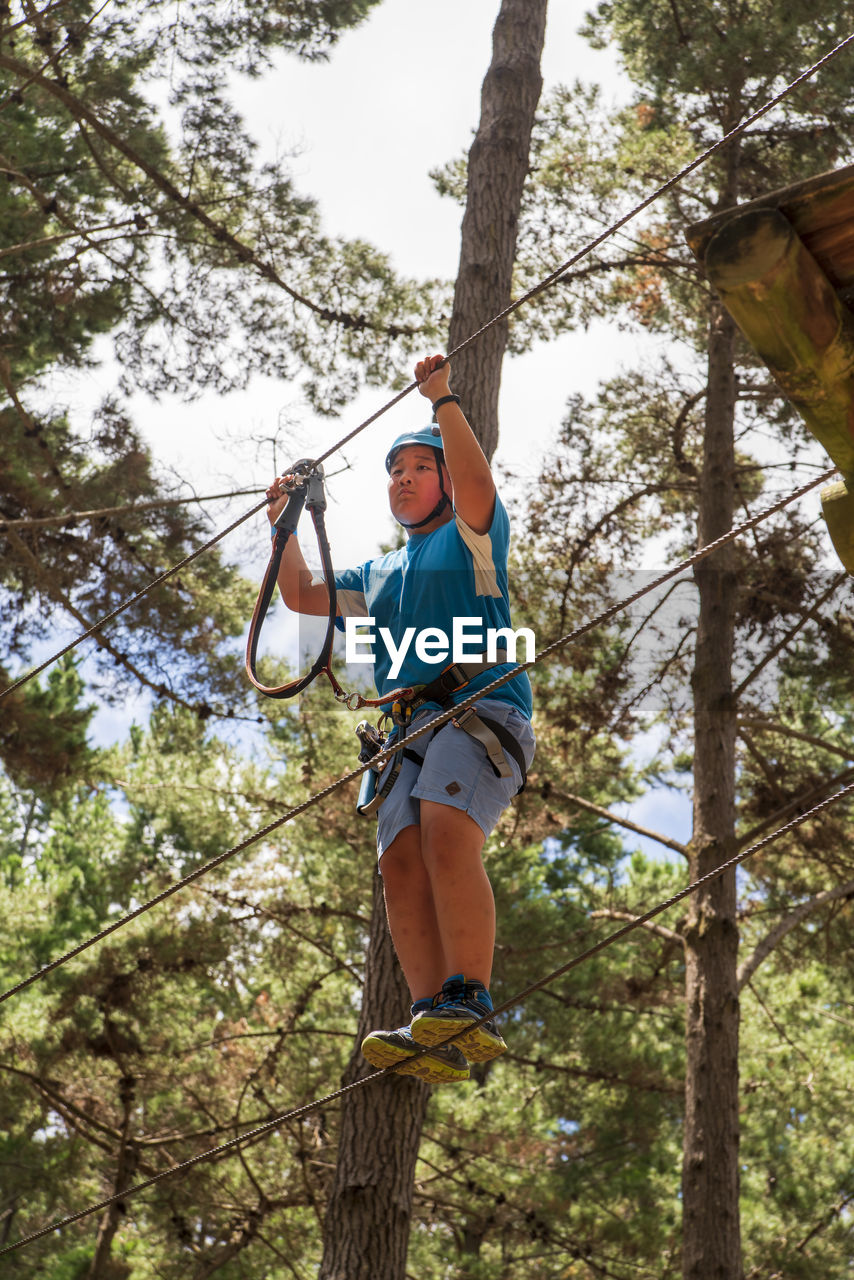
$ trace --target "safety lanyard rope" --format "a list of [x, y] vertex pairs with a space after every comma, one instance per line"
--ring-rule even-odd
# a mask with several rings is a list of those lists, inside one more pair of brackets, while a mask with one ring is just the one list
[[[556, 284], [572, 268], [673, 187], [781, 102], [799, 86], [847, 49], [854, 41], [853, 33], [824, 55], [764, 104], [714, 143], [578, 252], [450, 351], [447, 356], [449, 360], [476, 341], [488, 330], [544, 291]], [[265, 501], [254, 506], [242, 516], [179, 563], [157, 577], [145, 587], [53, 655], [0, 691], [0, 701], [43, 671], [99, 629], [114, 619], [161, 583], [169, 579], [267, 505]], [[417, 383], [413, 381], [350, 432], [338, 440], [314, 461], [318, 466], [400, 402], [416, 388]]]
[[[826, 810], [831, 805], [854, 794], [854, 782], [850, 784], [689, 885], [669, 899], [626, 924], [503, 1004], [479, 1021], [504, 1013], [536, 992], [746, 860], [750, 856]], [[412, 734], [412, 739], [427, 733], [508, 680], [604, 622], [727, 543], [752, 528], [836, 473], [833, 467], [818, 478], [701, 549], [651, 583], [546, 648], [530, 663], [522, 664], [454, 708], [437, 716]], [[280, 1128], [284, 1123], [307, 1115], [391, 1072], [391, 1067], [343, 1087], [325, 1097], [277, 1117], [219, 1147], [203, 1153], [1, 1249], [1, 1257], [202, 1163], [239, 1148]], [[773, 98], [575, 256], [455, 348], [449, 358], [471, 344], [488, 329], [536, 295], [558, 281], [567, 270], [770, 109], [854, 41], [853, 33]], [[344, 776], [256, 834], [215, 859], [80, 946], [0, 996], [1, 1003], [178, 890], [307, 809], [395, 752], [393, 745], [370, 762]], [[266, 505], [260, 504], [83, 634], [42, 665], [0, 693], [0, 699], [52, 663], [162, 581], [170, 577]], [[415, 382], [316, 460], [317, 466], [414, 389]]]
[[[265, 696], [275, 699], [285, 699], [300, 694], [319, 674], [326, 674], [336, 699], [353, 711], [366, 706], [377, 707], [410, 693], [412, 689], [397, 689], [377, 699], [369, 699], [357, 692], [347, 693], [341, 686], [330, 667], [337, 612], [337, 593], [330, 546], [325, 525], [326, 500], [324, 495], [322, 466], [304, 458], [293, 465], [294, 480], [288, 491], [288, 503], [274, 523], [270, 558], [258, 593], [247, 636], [245, 667], [248, 679], [255, 689]], [[295, 534], [303, 508], [308, 509], [312, 517], [328, 598], [327, 622], [325, 636], [319, 652], [308, 673], [278, 686], [268, 686], [261, 681], [257, 673], [258, 648], [261, 632], [278, 580], [279, 572], [287, 542]]]
[[[306, 459], [294, 464], [295, 479], [289, 493], [287, 505], [274, 524], [270, 558], [258, 595], [249, 628], [246, 651], [246, 673], [253, 686], [265, 696], [276, 699], [292, 697], [299, 693], [321, 673], [325, 672], [336, 690], [337, 684], [329, 666], [333, 642], [337, 607], [337, 598], [329, 543], [325, 527], [325, 496], [323, 490], [322, 468], [313, 466]], [[284, 550], [289, 539], [296, 531], [299, 519], [304, 507], [308, 507], [312, 517], [329, 597], [326, 633], [319, 653], [307, 674], [278, 686], [268, 686], [261, 682], [256, 672], [257, 650], [262, 626], [276, 587]]]

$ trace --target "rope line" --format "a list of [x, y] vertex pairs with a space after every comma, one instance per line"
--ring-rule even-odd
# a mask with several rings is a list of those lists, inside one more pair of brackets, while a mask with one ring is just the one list
[[[559, 281], [569, 270], [617, 232], [630, 221], [782, 101], [799, 86], [850, 46], [854, 40], [853, 32], [762, 106], [718, 140], [577, 253], [460, 343], [446, 356], [449, 360], [476, 341], [489, 329]], [[80, 635], [58, 652], [0, 692], [0, 700], [43, 671], [101, 627], [107, 624], [158, 585], [171, 577], [263, 508], [267, 502], [257, 505], [174, 567], [160, 575], [134, 596]], [[414, 381], [330, 447], [313, 462], [320, 465], [406, 397], [418, 386]]]
[[117, 515], [125, 515], [177, 506], [231, 499], [236, 497], [253, 496], [263, 490], [254, 488], [207, 495], [176, 498], [166, 498], [88, 510], [67, 512], [45, 517], [0, 519], [0, 533], [9, 530], [27, 531], [37, 529], [70, 525], [92, 520], [105, 520]]
[[[520, 665], [407, 736], [408, 743], [439, 726], [509, 680], [599, 626], [652, 591], [759, 524], [836, 473], [833, 467], [825, 473], [694, 553], [647, 585], [540, 651], [531, 662]], [[480, 1022], [509, 1010], [748, 859], [752, 855], [854, 793], [854, 781], [635, 919], [630, 921], [490, 1012]], [[573, 266], [787, 96], [854, 41], [854, 32], [763, 106], [680, 171], [586, 247], [459, 344], [448, 355], [449, 359], [476, 341], [486, 331], [555, 283]], [[65, 1218], [0, 1250], [2, 1257], [161, 1182], [269, 1134], [288, 1121], [301, 1118], [394, 1071], [388, 1067], [341, 1088], [319, 1099], [269, 1120], [265, 1124]], [[54, 962], [0, 996], [1, 1003], [249, 846], [396, 752], [391, 747], [366, 764], [346, 774], [246, 840], [222, 854]], [[37, 669], [0, 693], [1, 698], [44, 669], [158, 585], [167, 580], [267, 504], [265, 500], [101, 620]], [[321, 463], [411, 392], [418, 385], [414, 382], [316, 460]]]
[[170, 897], [333, 794], [371, 768], [388, 760], [398, 751], [442, 725], [518, 675], [531, 669], [557, 651], [578, 640], [668, 581], [680, 575], [730, 542], [748, 532], [834, 475], [836, 468], [831, 468], [730, 530], [658, 576], [649, 583], [545, 647], [529, 662], [517, 665], [462, 701], [409, 732], [404, 743], [387, 747], [370, 761], [357, 767], [290, 809], [285, 814], [175, 882], [150, 899], [106, 926], [97, 933], [0, 994], [0, 1005], [133, 921]]
[[[469, 1024], [445, 1043], [450, 1044], [477, 1025], [502, 1014], [523, 1003], [533, 994], [549, 985], [725, 874], [739, 866], [752, 856], [837, 803], [854, 795], [854, 781], [843, 788], [681, 889], [646, 912], [616, 929], [547, 975], [498, 1005], [474, 1024]], [[355, 1081], [311, 1102], [276, 1116], [246, 1133], [215, 1147], [45, 1227], [0, 1250], [0, 1258], [105, 1209], [202, 1163], [216, 1159], [268, 1135], [289, 1121], [300, 1119], [394, 1072], [396, 1067], [388, 1067]], [[422, 1057], [431, 1051], [425, 1048], [409, 1061]]]

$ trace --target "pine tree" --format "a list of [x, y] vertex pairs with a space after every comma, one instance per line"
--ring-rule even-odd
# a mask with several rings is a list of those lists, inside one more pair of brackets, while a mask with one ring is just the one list
[[[785, 101], [777, 117], [758, 125], [656, 205], [624, 241], [572, 276], [538, 323], [559, 329], [578, 313], [622, 314], [676, 344], [673, 361], [610, 381], [593, 407], [574, 402], [561, 451], [543, 481], [544, 493], [532, 516], [533, 559], [563, 555], [563, 580], [554, 594], [564, 616], [584, 599], [594, 610], [605, 583], [655, 533], [674, 556], [715, 539], [764, 496], [759, 469], [768, 458], [767, 433], [773, 432], [788, 468], [819, 456], [685, 253], [683, 232], [690, 221], [851, 157], [852, 126], [845, 70], [832, 63], [826, 74]], [[821, 548], [800, 511], [768, 522], [746, 546], [724, 548], [694, 570], [692, 593], [677, 587], [607, 641], [580, 647], [596, 684], [593, 698], [566, 684], [565, 704], [551, 706], [556, 723], [629, 733], [641, 722], [653, 689], [668, 729], [661, 771], [677, 779], [690, 771], [694, 831], [687, 851], [690, 880], [712, 871], [758, 833], [785, 821], [808, 796], [831, 792], [840, 768], [818, 752], [835, 738], [836, 711], [826, 702], [801, 770], [781, 780], [774, 756], [750, 732], [749, 718], [767, 711], [783, 739], [798, 735], [786, 693], [789, 669], [846, 672], [851, 619], [840, 595], [842, 575], [821, 578]], [[604, 118], [579, 120], [578, 95], [557, 97], [548, 110], [566, 129], [543, 128], [539, 152], [544, 182], [531, 188], [532, 200], [560, 191], [564, 203], [542, 205], [534, 225], [558, 233], [575, 219], [576, 235], [666, 178], [680, 161], [733, 127], [844, 35], [852, 13], [797, 5], [717, 4], [683, 14], [679, 5], [601, 4], [587, 22], [593, 40], [617, 42], [637, 92], [610, 135]], [[774, 877], [761, 860], [751, 868], [759, 901], [746, 907], [733, 872], [716, 879], [691, 899], [689, 912], [661, 943], [677, 942], [685, 967], [686, 1053], [681, 1266], [685, 1278], [743, 1275], [739, 1206], [739, 1128], [745, 1121], [739, 1086], [739, 926], [774, 902], [780, 930], [829, 927], [835, 901], [847, 898], [850, 869], [838, 816], [829, 814], [815, 840], [803, 831], [770, 854]], [[811, 875], [779, 879], [790, 842], [811, 844]], [[754, 960], [765, 962], [778, 935], [771, 927]], [[765, 797], [761, 824], [747, 818], [759, 794]], [[631, 910], [630, 900], [606, 909], [617, 920]], [[609, 503], [606, 476], [626, 488]]]

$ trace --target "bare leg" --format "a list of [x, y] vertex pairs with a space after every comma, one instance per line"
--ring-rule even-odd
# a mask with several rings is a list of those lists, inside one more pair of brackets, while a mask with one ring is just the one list
[[421, 852], [432, 892], [433, 909], [437, 922], [446, 966], [443, 979], [458, 972], [489, 987], [495, 943], [495, 909], [493, 892], [482, 861], [483, 833], [478, 824], [463, 811], [439, 803], [423, 800], [420, 804], [421, 830]]
[[404, 828], [380, 859], [390, 930], [413, 1000], [433, 996], [452, 973], [462, 973], [489, 986], [495, 941], [495, 911], [493, 893], [480, 856], [485, 837], [477, 823], [462, 811], [432, 801], [420, 801], [421, 825]]
[[408, 984], [413, 1001], [431, 997], [439, 991], [448, 973], [435, 913], [432, 889], [421, 854], [421, 827], [413, 825], [402, 830], [383, 855], [380, 862], [389, 925], [396, 952]]

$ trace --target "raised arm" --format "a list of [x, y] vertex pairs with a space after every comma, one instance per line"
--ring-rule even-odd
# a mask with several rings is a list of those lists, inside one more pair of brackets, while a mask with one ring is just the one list
[[[313, 575], [306, 563], [296, 536], [288, 537], [284, 550], [277, 580], [282, 597], [287, 607], [295, 612], [318, 616], [327, 616], [329, 608], [329, 597], [325, 584], [312, 582]], [[266, 492], [268, 503], [267, 514], [271, 527], [287, 503], [286, 484], [293, 480], [289, 475], [276, 478]]]
[[[476, 533], [486, 533], [491, 526], [494, 509], [496, 490], [489, 464], [460, 406], [452, 400], [436, 409], [436, 418], [441, 434], [446, 462], [453, 487], [454, 507], [464, 522]], [[432, 404], [450, 394], [450, 364], [440, 355], [436, 355], [419, 362], [414, 369], [419, 391]]]

